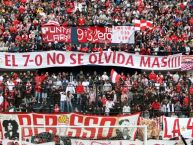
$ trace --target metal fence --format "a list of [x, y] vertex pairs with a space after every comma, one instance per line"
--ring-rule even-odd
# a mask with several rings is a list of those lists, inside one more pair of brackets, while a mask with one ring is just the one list
[[[4, 86], [0, 91], [3, 96], [5, 101], [0, 105], [1, 112], [8, 112], [8, 108], [6, 103], [13, 104], [18, 112], [48, 112], [53, 113], [55, 104], [58, 104], [60, 108], [60, 102], [61, 96], [60, 92], [66, 92], [70, 91], [72, 93], [73, 97], [71, 101], [73, 107], [72, 111], [84, 113], [94, 114], [105, 115], [105, 106], [102, 104], [104, 100], [103, 96], [108, 100], [110, 99], [115, 101], [114, 105], [112, 109], [110, 109], [110, 115], [115, 115], [123, 113], [123, 106], [128, 103], [131, 108], [131, 111], [127, 113], [142, 112], [142, 117], [153, 117], [163, 115], [170, 116], [174, 114], [178, 116], [192, 116], [191, 109], [192, 107], [189, 100], [189, 107], [181, 107], [180, 110], [174, 110], [174, 113], [170, 112], [163, 112], [160, 110], [151, 110], [151, 103], [156, 99], [161, 103], [165, 97], [160, 88], [156, 90], [154, 95], [147, 97], [147, 91], [149, 86], [157, 88], [152, 83], [148, 86], [140, 85], [141, 89], [137, 88], [137, 90], [131, 88], [134, 86], [126, 86], [121, 84], [117, 86], [108, 82], [108, 85], [104, 85], [104, 83], [94, 83], [91, 85], [84, 86], [84, 93], [77, 93], [77, 89], [76, 86], [71, 86], [68, 84], [63, 84], [59, 85], [55, 84], [40, 85], [39, 91], [37, 91], [37, 85], [33, 84], [30, 86], [26, 86], [26, 84], [19, 84], [13, 87], [9, 86]], [[121, 89], [123, 89], [126, 88], [126, 100], [123, 100], [121, 92]], [[91, 94], [95, 96], [94, 101], [89, 102], [89, 98]], [[191, 96], [187, 91], [190, 100], [191, 100]], [[39, 102], [38, 99], [38, 94], [39, 96]], [[8, 89], [13, 88], [10, 90]]]

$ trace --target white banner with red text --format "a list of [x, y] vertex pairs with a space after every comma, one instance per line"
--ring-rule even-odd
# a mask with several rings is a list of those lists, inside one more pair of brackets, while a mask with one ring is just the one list
[[[0, 114], [0, 139], [8, 139], [12, 140], [20, 137], [18, 136], [22, 134], [23, 139], [24, 138], [29, 138], [32, 136], [38, 135], [40, 133], [47, 132], [52, 133], [59, 136], [64, 136], [80, 138], [91, 139], [101, 139], [112, 138], [118, 136], [123, 130], [115, 128], [112, 127], [122, 125], [122, 126], [129, 125], [127, 126], [137, 125], [139, 120], [139, 113], [132, 115], [117, 116], [115, 117], [99, 116], [85, 115], [73, 113], [65, 114], [40, 114], [32, 113], [30, 114]], [[127, 131], [131, 140], [134, 140], [136, 134], [137, 128], [133, 128]], [[93, 128], [75, 128], [77, 127], [70, 128], [67, 126], [93, 126]], [[94, 126], [113, 126], [110, 128], [98, 128]], [[21, 127], [23, 133], [19, 134], [19, 127], [24, 125], [29, 127]], [[37, 126], [39, 125], [44, 126], [48, 126], [44, 128], [40, 127], [38, 128], [33, 127], [33, 126]], [[59, 128], [53, 126], [63, 126]], [[11, 134], [9, 133], [12, 132]]]
[[125, 43], [134, 44], [135, 42], [134, 35], [135, 37], [135, 27], [127, 26], [113, 26], [112, 29], [112, 43]]
[[168, 139], [169, 139], [176, 137], [180, 137], [178, 136], [183, 135], [184, 138], [193, 138], [193, 118], [180, 118], [168, 117], [164, 117], [163, 120], [163, 138]]
[[0, 53], [0, 68], [5, 69], [33, 69], [53, 67], [71, 67], [85, 65], [89, 65], [112, 66], [120, 66], [130, 68], [142, 69], [151, 70], [171, 70], [180, 69], [181, 67], [181, 54], [172, 55], [166, 56], [156, 56], [140, 55], [132, 54], [124, 52], [116, 51], [118, 52], [109, 52], [109, 51], [94, 53], [69, 52], [59, 51], [47, 51], [45, 52], [41, 52], [19, 53], [6, 53], [4, 52]]
[[[124, 140], [85, 140], [71, 139], [71, 145], [144, 145], [144, 142], [139, 140], [134, 141]], [[176, 141], [160, 140], [148, 140], [147, 143], [147, 145], [177, 145], [175, 144], [181, 141]], [[186, 140], [187, 144], [187, 145], [191, 145], [191, 140]]]
[[67, 43], [71, 42], [71, 28], [67, 27], [59, 26], [44, 26], [41, 28], [42, 32], [42, 36], [43, 42], [47, 43], [52, 42], [67, 42]]

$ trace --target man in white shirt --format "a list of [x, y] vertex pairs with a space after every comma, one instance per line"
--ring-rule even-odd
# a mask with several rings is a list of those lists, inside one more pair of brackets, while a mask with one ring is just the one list
[[187, 44], [185, 47], [186, 53], [186, 55], [189, 55], [190, 54], [190, 50], [191, 50], [189, 46]]
[[103, 86], [103, 91], [106, 92], [112, 91], [112, 86], [109, 81], [105, 81], [105, 84]]
[[127, 104], [123, 106], [123, 110], [122, 111], [124, 115], [126, 114], [130, 114], [131, 110], [129, 104], [127, 102]]
[[66, 88], [66, 94], [69, 90], [71, 94], [75, 94], [75, 87], [71, 84], [73, 83], [69, 82]]
[[4, 79], [2, 75], [0, 75], [0, 82], [3, 82], [3, 78]]
[[102, 80], [104, 81], [109, 80], [109, 77], [108, 77], [106, 72], [104, 72], [102, 76]]
[[60, 89], [58, 88], [62, 87], [62, 82], [58, 77], [57, 80], [55, 83], [56, 89]]
[[193, 75], [191, 73], [189, 79], [191, 82], [192, 84], [193, 82]]
[[66, 107], [67, 101], [67, 97], [65, 92], [60, 92], [60, 111], [63, 112], [64, 112]]
[[85, 92], [89, 92], [89, 84], [90, 84], [88, 80], [87, 79], [83, 81], [82, 84], [84, 87]]
[[78, 84], [77, 80], [75, 78], [71, 83], [72, 85], [76, 87]]
[[105, 108], [105, 112], [108, 117], [110, 113], [110, 109], [112, 109], [114, 105], [114, 102], [110, 99], [109, 98], [106, 102]]
[[179, 76], [178, 72], [177, 72], [173, 75], [173, 79], [175, 82], [176, 84], [178, 82], [180, 77]]
[[7, 84], [9, 91], [13, 91], [13, 89], [15, 86], [16, 85], [12, 82], [13, 81], [9, 79], [7, 82]]
[[0, 106], [3, 104], [4, 98], [1, 93], [0, 95]]
[[77, 2], [75, 6], [75, 10], [77, 11], [78, 9], [81, 13], [82, 11], [82, 6], [83, 8], [82, 4], [83, 5], [81, 2]]

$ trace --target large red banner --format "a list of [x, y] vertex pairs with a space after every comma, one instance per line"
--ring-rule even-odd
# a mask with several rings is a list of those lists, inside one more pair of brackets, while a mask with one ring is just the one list
[[[23, 138], [27, 138], [40, 133], [45, 132], [51, 132], [56, 135], [63, 136], [82, 138], [95, 139], [100, 139], [116, 137], [117, 135], [117, 129], [121, 132], [123, 128], [114, 128], [112, 127], [121, 125], [124, 126], [128, 126], [137, 125], [139, 118], [139, 114], [120, 116], [113, 117], [105, 116], [99, 116], [85, 115], [73, 113], [65, 114], [39, 114], [33, 113], [31, 114], [0, 114], [0, 139], [14, 139], [18, 138], [21, 133]], [[129, 134], [131, 139], [134, 139], [136, 134], [137, 128], [130, 129], [129, 127], [128, 134]], [[95, 126], [112, 126], [108, 128], [105, 127], [103, 128], [98, 128]], [[75, 126], [90, 126], [94, 128], [83, 127], [79, 128]], [[19, 127], [23, 126], [21, 129], [22, 133], [19, 132]], [[9, 132], [13, 132], [15, 134], [9, 134]], [[40, 127], [34, 127], [32, 126], [42, 126]], [[59, 128], [55, 127], [57, 126], [62, 126]], [[29, 126], [27, 127], [25, 129], [25, 126]], [[9, 127], [12, 126], [11, 128]], [[44, 126], [46, 127], [41, 127]], [[72, 127], [67, 127], [70, 126]]]
[[47, 43], [52, 42], [69, 42], [67, 43], [71, 42], [71, 29], [70, 27], [56, 26], [44, 26], [40, 29], [42, 29], [42, 36], [43, 42]]
[[[93, 43], [126, 43], [133, 44], [134, 42], [134, 40], [135, 28], [131, 26], [115, 26], [111, 27], [105, 26], [106, 27], [98, 26], [78, 27], [76, 27], [76, 33], [73, 33], [72, 29], [70, 27], [66, 27], [53, 25], [43, 25], [42, 28], [42, 34], [43, 42], [47, 43], [50, 42], [56, 42], [54, 41], [61, 42], [71, 42], [71, 37], [73, 38], [80, 43], [84, 43], [88, 42]], [[77, 35], [74, 34], [78, 33], [77, 34]]]
[[94, 43], [111, 43], [112, 28], [110, 27], [102, 27], [96, 26], [94, 27], [81, 27], [77, 28], [78, 40], [81, 43], [89, 42]]

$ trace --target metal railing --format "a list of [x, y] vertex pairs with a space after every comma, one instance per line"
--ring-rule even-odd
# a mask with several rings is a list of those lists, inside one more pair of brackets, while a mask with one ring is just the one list
[[[3, 95], [5, 100], [10, 103], [11, 102], [15, 106], [17, 111], [20, 112], [24, 111], [27, 112], [54, 112], [54, 105], [57, 104], [60, 106], [60, 93], [58, 92], [66, 92], [66, 90], [67, 86], [71, 91], [71, 86], [65, 85], [49, 85], [43, 86], [47, 88], [41, 90], [39, 93], [40, 97], [40, 103], [37, 102], [36, 90], [36, 86], [32, 84], [32, 88], [30, 92], [31, 93], [27, 93], [28, 89], [25, 85], [25, 84], [21, 86], [17, 85], [13, 87], [13, 90], [9, 91], [10, 86], [6, 86], [3, 90], [0, 91]], [[89, 86], [85, 86], [84, 89], [84, 93], [80, 94], [76, 92], [76, 87], [72, 86], [73, 87], [75, 92], [72, 93], [74, 97], [71, 101], [73, 106], [73, 111], [77, 111], [78, 110], [79, 112], [92, 114], [95, 113], [101, 114], [105, 114], [105, 107], [98, 103], [103, 103], [98, 99], [104, 95], [113, 99], [113, 96], [107, 94], [112, 90], [116, 90], [114, 84], [110, 84], [113, 86], [108, 86], [108, 91], [105, 91], [104, 83], [96, 83], [94, 84]], [[138, 98], [134, 98], [130, 100], [129, 99], [125, 102], [128, 102], [131, 108], [131, 112], [129, 113], [142, 112], [143, 117], [144, 116], [146, 115], [145, 109], [147, 105], [148, 104], [144, 104], [145, 97], [145, 93], [144, 91], [146, 87], [142, 85], [142, 91], [140, 95]], [[116, 92], [117, 97], [117, 101], [112, 109], [110, 114], [114, 115], [123, 113], [122, 108], [125, 104], [125, 103], [121, 101], [121, 99], [120, 92]], [[178, 116], [183, 115], [190, 116], [191, 114], [191, 108], [190, 103], [187, 108], [181, 108], [181, 110], [176, 111], [175, 114], [180, 115]], [[78, 94], [81, 98], [87, 96], [89, 96], [90, 91], [92, 87], [92, 91], [96, 97], [94, 101], [91, 104], [87, 98], [84, 100], [77, 100]], [[9, 110], [8, 109], [4, 100], [4, 104], [3, 102], [0, 107], [1, 108], [1, 112], [6, 112]], [[149, 115], [150, 117], [155, 116], [156, 116], [152, 109], [148, 108]], [[160, 103], [162, 101], [160, 97], [159, 90], [157, 90], [157, 98]], [[45, 104], [43, 102], [43, 93], [47, 93], [47, 96]], [[166, 115], [170, 113], [171, 112], [162, 112], [160, 110], [158, 115], [164, 114]], [[137, 102], [133, 101], [141, 97], [142, 102], [138, 103]], [[140, 105], [140, 110], [136, 110], [135, 106]], [[81, 101], [85, 101], [83, 102], [84, 106], [82, 106]], [[132, 93], [134, 94], [138, 91], [136, 90]], [[16, 94], [14, 94], [14, 92], [18, 93], [18, 91], [20, 95]], [[120, 88], [126, 86], [122, 85], [121, 84]], [[150, 101], [149, 99], [149, 104], [151, 104]], [[128, 86], [131, 87], [133, 86]], [[189, 97], [190, 99], [190, 94]], [[78, 103], [76, 102], [79, 101]]]

